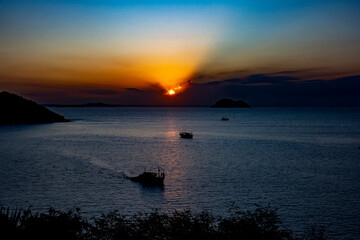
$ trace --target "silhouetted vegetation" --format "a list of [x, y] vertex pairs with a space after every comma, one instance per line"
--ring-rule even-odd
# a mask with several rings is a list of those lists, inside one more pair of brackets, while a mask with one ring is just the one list
[[221, 99], [211, 106], [211, 108], [250, 108], [250, 105], [249, 105], [245, 102], [242, 100], [235, 101], [230, 99]]
[[0, 124], [25, 124], [40, 123], [63, 122], [69, 121], [62, 116], [49, 110], [45, 106], [37, 104], [36, 102], [28, 100], [11, 93], [5, 92], [0, 92]]
[[206, 239], [213, 240], [218, 239], [227, 240], [236, 239], [253, 240], [257, 239], [270, 240], [290, 240], [294, 239], [315, 240], [320, 240], [325, 239], [324, 229], [311, 228], [302, 238], [295, 238], [291, 230], [284, 227], [274, 208], [268, 207], [258, 207], [253, 211], [241, 211], [234, 207], [228, 217], [216, 217], [206, 212], [198, 213], [194, 213], [188, 210], [165, 213], [156, 210], [150, 213], [140, 213], [126, 217], [115, 211], [88, 220], [81, 217], [79, 209], [72, 210], [67, 212], [57, 211], [52, 208], [46, 213], [32, 213], [30, 209], [25, 211], [19, 210], [10, 211], [10, 209], [0, 208], [0, 240], [15, 239], [48, 239], [87, 240], [138, 240], [142, 239], [177, 240], [184, 239], [188, 240], [197, 239]]

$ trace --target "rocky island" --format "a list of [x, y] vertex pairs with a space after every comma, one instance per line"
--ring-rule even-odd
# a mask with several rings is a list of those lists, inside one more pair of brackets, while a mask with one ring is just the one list
[[229, 99], [222, 99], [218, 101], [213, 105], [212, 104], [211, 108], [250, 108], [250, 105], [249, 105], [245, 102], [241, 100], [236, 101]]
[[0, 125], [19, 124], [49, 123], [56, 122], [67, 122], [69, 121], [62, 116], [56, 113], [51, 111], [44, 106], [40, 105], [33, 101], [25, 99], [23, 97], [4, 91], [0, 93]]

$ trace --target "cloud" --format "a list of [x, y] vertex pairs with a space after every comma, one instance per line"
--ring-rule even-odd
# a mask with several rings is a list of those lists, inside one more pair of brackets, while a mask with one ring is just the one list
[[126, 90], [133, 92], [143, 92], [145, 91], [140, 89], [134, 88], [126, 88]]
[[298, 78], [291, 76], [271, 76], [263, 74], [258, 74], [246, 77], [199, 84], [193, 84], [189, 90], [184, 93], [183, 102], [184, 105], [192, 103], [195, 105], [210, 105], [221, 98], [243, 99], [253, 106], [346, 106], [360, 106], [360, 76], [353, 76], [328, 80], [315, 79], [308, 81], [298, 81]]
[[289, 75], [293, 75], [306, 73], [313, 72], [319, 70], [318, 68], [309, 68], [307, 69], [291, 70], [282, 71], [271, 73], [271, 75], [282, 75], [284, 74]]
[[117, 91], [111, 90], [101, 89], [98, 89], [94, 90], [88, 90], [87, 92], [91, 94], [98, 95], [113, 95], [118, 93]]
[[72, 87], [70, 90], [68, 86], [48, 86], [41, 88], [32, 85], [15, 92], [21, 95], [28, 96], [32, 99], [41, 103], [49, 104], [53, 103], [60, 104], [81, 104], [91, 102], [98, 102], [129, 105], [172, 106], [209, 106], [222, 98], [230, 98], [235, 100], [242, 99], [254, 106], [360, 106], [360, 75], [337, 78], [330, 80], [317, 79], [303, 80], [290, 75], [256, 74], [243, 77], [232, 78], [204, 83], [191, 83], [186, 90], [174, 96], [170, 96], [164, 95], [164, 89], [160, 86], [156, 84], [150, 84], [143, 88], [120, 88], [116, 89], [103, 87], [98, 89], [91, 87], [86, 88], [82, 86]]
[[297, 80], [297, 78], [289, 76], [273, 76], [262, 74], [255, 74], [247, 77], [224, 80], [223, 82], [226, 83], [237, 83], [245, 85], [261, 85], [278, 84], [282, 84], [289, 83], [292, 81]]

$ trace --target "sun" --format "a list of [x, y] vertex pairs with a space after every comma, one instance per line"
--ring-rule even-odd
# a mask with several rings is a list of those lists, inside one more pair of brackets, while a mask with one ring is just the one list
[[174, 95], [178, 93], [182, 88], [182, 87], [178, 85], [177, 87], [169, 89], [166, 93], [168, 95]]
[[186, 80], [188, 81], [179, 84], [175, 87], [173, 87], [169, 89], [167, 88], [165, 92], [165, 95], [169, 95], [171, 96], [176, 95], [182, 92], [186, 89], [187, 89], [188, 85], [189, 87], [192, 81], [190, 80]]

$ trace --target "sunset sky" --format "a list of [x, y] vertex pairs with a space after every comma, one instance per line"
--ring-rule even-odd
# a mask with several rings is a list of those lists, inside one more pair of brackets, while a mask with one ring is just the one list
[[[310, 0], [203, 1], [150, 1], [72, 0], [67, 1], [23, 0], [0, 0], [0, 89], [16, 93], [43, 103], [77, 103], [98, 102], [125, 104], [170, 105], [207, 105], [222, 97], [241, 98], [257, 105], [280, 105], [290, 99], [296, 105], [301, 105], [300, 98], [310, 95], [309, 101], [322, 105], [332, 99], [341, 105], [360, 105], [360, 1], [342, 0], [314, 1]], [[171, 96], [164, 94], [172, 88], [177, 93]]]

